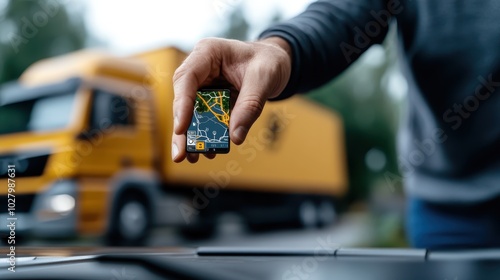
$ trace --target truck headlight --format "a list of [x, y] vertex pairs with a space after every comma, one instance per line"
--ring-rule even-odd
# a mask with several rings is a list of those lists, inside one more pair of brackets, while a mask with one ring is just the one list
[[43, 192], [35, 199], [32, 210], [36, 215], [37, 219], [40, 221], [45, 221], [63, 218], [73, 214], [77, 206], [76, 196], [77, 194], [77, 183], [73, 180], [61, 180], [54, 182]]
[[60, 214], [66, 214], [72, 211], [75, 207], [75, 198], [72, 196], [68, 194], [58, 194], [52, 196], [47, 199], [48, 208], [53, 211]]

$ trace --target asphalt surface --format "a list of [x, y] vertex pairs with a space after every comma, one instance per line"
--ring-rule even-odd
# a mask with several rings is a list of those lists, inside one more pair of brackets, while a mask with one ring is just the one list
[[[335, 224], [328, 227], [319, 229], [313, 229], [275, 230], [267, 232], [254, 233], [246, 230], [244, 225], [235, 217], [231, 216], [222, 217], [218, 224], [218, 230], [213, 238], [201, 240], [184, 239], [175, 229], [169, 228], [158, 229], [153, 232], [147, 245], [153, 247], [177, 246], [186, 247], [213, 246], [224, 246], [278, 248], [307, 248], [326, 247], [330, 248], [362, 246], [371, 243], [370, 226], [368, 218], [362, 214], [350, 214], [342, 216]], [[23, 246], [36, 247], [41, 247], [48, 246], [52, 247], [65, 246], [104, 246], [100, 240], [92, 239], [78, 240], [53, 241], [43, 240], [26, 240]]]

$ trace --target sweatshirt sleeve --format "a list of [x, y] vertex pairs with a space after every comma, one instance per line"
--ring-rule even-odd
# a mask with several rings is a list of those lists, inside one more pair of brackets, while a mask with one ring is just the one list
[[276, 36], [282, 38], [288, 42], [292, 49], [292, 73], [289, 81], [285, 89], [276, 99], [284, 99], [298, 92], [306, 92], [327, 82], [343, 71], [373, 44], [381, 43], [387, 33], [390, 19], [403, 8], [398, 0], [321, 0], [311, 4], [303, 13], [289, 20], [270, 27], [259, 36], [260, 39]]

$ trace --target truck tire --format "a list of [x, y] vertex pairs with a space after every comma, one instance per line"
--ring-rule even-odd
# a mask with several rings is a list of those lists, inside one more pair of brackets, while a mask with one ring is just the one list
[[216, 231], [216, 226], [214, 225], [205, 225], [207, 226], [186, 227], [181, 228], [181, 233], [182, 237], [188, 240], [199, 240], [208, 239], [214, 236]]
[[199, 240], [208, 239], [214, 236], [216, 232], [217, 228], [216, 220], [214, 214], [208, 211], [207, 212], [201, 211], [200, 215], [200, 219], [197, 220], [194, 224], [190, 225], [186, 225], [180, 228], [180, 233], [182, 237], [188, 240]]
[[151, 212], [149, 208], [145, 197], [136, 193], [128, 193], [120, 197], [113, 212], [112, 219], [110, 222], [110, 229], [105, 241], [108, 246], [143, 246], [147, 241], [152, 225]]
[[318, 224], [318, 209], [316, 205], [312, 199], [304, 199], [299, 202], [298, 206], [297, 211], [299, 226], [300, 228], [309, 229], [316, 228]]
[[335, 205], [333, 201], [329, 199], [324, 199], [319, 201], [318, 201], [316, 205], [317, 209], [318, 221], [318, 226], [319, 228], [323, 228], [332, 225], [337, 219], [337, 212], [335, 208]]
[[264, 208], [259, 211], [253, 211], [243, 210], [242, 214], [247, 224], [247, 229], [252, 232], [263, 232], [272, 230], [291, 229], [312, 229], [318, 227], [318, 208], [313, 197], [303, 197], [293, 196], [285, 203]]

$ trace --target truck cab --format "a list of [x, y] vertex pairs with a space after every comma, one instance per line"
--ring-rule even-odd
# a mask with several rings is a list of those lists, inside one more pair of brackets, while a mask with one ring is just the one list
[[[117, 203], [117, 199], [127, 199], [117, 197], [120, 179], [139, 173], [135, 178], [152, 178], [155, 161], [154, 152], [150, 85], [145, 65], [138, 60], [118, 58], [99, 53], [83, 52], [40, 62], [32, 66], [17, 83], [12, 83], [3, 87], [0, 96], [0, 160], [1, 164], [0, 177], [7, 178], [7, 165], [15, 165], [15, 215], [18, 219], [16, 232], [51, 238], [66, 238], [84, 234], [97, 235], [112, 231], [109, 227], [110, 205]], [[130, 212], [142, 211], [136, 209], [151, 207], [147, 197], [142, 197], [142, 203], [129, 204]], [[152, 222], [152, 218], [145, 221], [138, 221], [127, 231], [137, 230], [138, 234]], [[6, 201], [7, 195], [3, 188], [1, 195]], [[8, 216], [3, 208], [0, 216]], [[138, 197], [145, 196], [145, 192], [139, 192]], [[133, 196], [131, 191], [126, 197]]]

